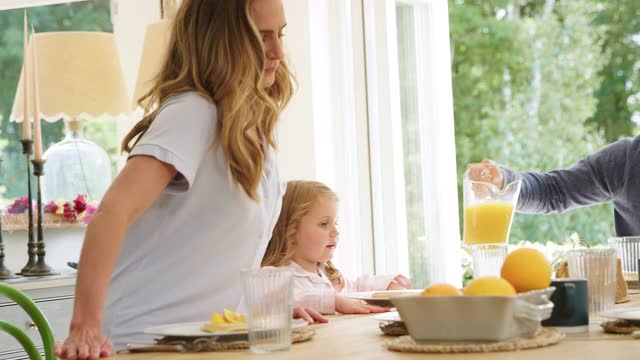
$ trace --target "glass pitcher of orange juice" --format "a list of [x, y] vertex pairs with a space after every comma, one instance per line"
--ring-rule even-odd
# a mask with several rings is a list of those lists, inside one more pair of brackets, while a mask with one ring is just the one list
[[478, 244], [507, 243], [514, 212], [520, 192], [522, 179], [518, 178], [514, 181], [504, 185], [502, 189], [491, 183], [471, 180], [466, 172], [463, 180], [464, 212], [464, 227], [463, 234], [464, 244], [468, 246]]

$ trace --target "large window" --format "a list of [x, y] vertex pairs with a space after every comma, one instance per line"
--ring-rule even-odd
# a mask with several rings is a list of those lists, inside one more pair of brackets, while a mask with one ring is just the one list
[[[466, 1], [458, 0], [449, 2], [453, 64], [452, 62], [458, 169], [460, 175], [468, 163], [490, 158], [517, 170], [545, 171], [570, 166], [588, 154], [620, 138], [637, 134], [639, 129], [633, 119], [638, 118], [640, 85], [639, 2], [635, 0], [607, 1]], [[573, 233], [592, 243], [603, 243], [614, 234], [612, 205], [598, 205], [558, 215], [545, 216], [516, 214], [509, 241], [516, 243], [521, 241], [567, 243]]]
[[[0, 205], [4, 205], [16, 198], [27, 195], [25, 177], [26, 167], [19, 140], [22, 135], [22, 125], [8, 121], [22, 65], [22, 50], [23, 8], [14, 8], [9, 10], [0, 11], [0, 27], [4, 33], [0, 40], [0, 46], [3, 50], [0, 55], [0, 153], [3, 159], [0, 180]], [[112, 32], [110, 0], [89, 0], [69, 3], [28, 7], [29, 22], [34, 25], [37, 32], [64, 31], [74, 30]], [[118, 155], [117, 146], [116, 124], [112, 121], [96, 119], [85, 122], [85, 137], [101, 146], [111, 156], [114, 175]], [[64, 138], [64, 126], [62, 120], [52, 123], [42, 122], [44, 149]], [[21, 1], [22, 6], [51, 3], [55, 1], [36, 1], [28, 3]]]
[[[433, 281], [459, 282], [459, 265], [464, 254], [460, 249], [461, 211], [460, 178], [467, 164], [489, 158], [517, 170], [547, 171], [572, 165], [583, 157], [622, 137], [639, 134], [636, 122], [640, 115], [640, 25], [637, 21], [640, 5], [637, 1], [623, 0], [614, 5], [606, 1], [581, 2], [565, 1], [511, 1], [363, 0], [365, 39], [372, 217], [375, 270], [381, 272], [408, 271], [417, 287]], [[611, 205], [606, 204], [550, 216], [516, 214], [510, 241], [517, 244], [523, 241], [564, 244], [579, 237], [593, 243], [601, 243], [614, 233]]]

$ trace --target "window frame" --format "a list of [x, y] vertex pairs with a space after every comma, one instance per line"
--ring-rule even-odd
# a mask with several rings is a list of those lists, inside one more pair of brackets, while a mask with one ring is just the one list
[[400, 105], [400, 92], [397, 53], [395, 10], [395, 1], [363, 0], [361, 4], [364, 17], [365, 52], [368, 116], [372, 209], [374, 258], [376, 273], [409, 273], [406, 213], [405, 185], [403, 159], [402, 128]]
[[0, 11], [13, 9], [34, 7], [51, 5], [67, 3], [85, 1], [87, 0], [4, 0], [0, 5]]

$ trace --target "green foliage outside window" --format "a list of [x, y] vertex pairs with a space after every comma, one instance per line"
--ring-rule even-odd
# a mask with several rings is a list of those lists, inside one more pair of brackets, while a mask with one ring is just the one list
[[[634, 100], [639, 92], [640, 42], [640, 3], [636, 0], [600, 1], [450, 0], [449, 5], [458, 175], [460, 179], [467, 164], [489, 158], [520, 171], [545, 171], [570, 166], [585, 156], [620, 138], [637, 134], [637, 126], [632, 120], [633, 114], [640, 111], [640, 104]], [[510, 238], [514, 244], [521, 241], [566, 243], [574, 232], [592, 243], [603, 243], [614, 234], [612, 205], [596, 205], [558, 215], [516, 215]]]
[[[0, 29], [3, 29], [0, 38], [0, 115], [0, 155], [3, 159], [0, 180], [0, 204], [4, 205], [15, 198], [26, 195], [26, 182], [25, 178], [26, 166], [19, 141], [22, 135], [22, 124], [8, 122], [22, 64], [23, 40], [23, 9], [0, 11]], [[109, 0], [90, 0], [65, 4], [28, 8], [29, 24], [33, 24], [37, 32], [64, 31], [93, 31], [112, 32]], [[111, 155], [115, 175], [115, 149], [117, 148], [116, 123], [97, 120], [86, 122], [86, 137], [104, 148]], [[64, 138], [64, 126], [62, 120], [54, 123], [42, 122], [44, 150]]]

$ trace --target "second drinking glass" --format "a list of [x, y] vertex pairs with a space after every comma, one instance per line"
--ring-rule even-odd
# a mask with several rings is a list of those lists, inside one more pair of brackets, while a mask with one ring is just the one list
[[268, 268], [253, 270], [247, 270], [242, 272], [245, 300], [248, 312], [248, 329], [251, 352], [262, 353], [289, 350], [291, 346], [291, 326], [293, 314], [293, 274], [289, 269]]

